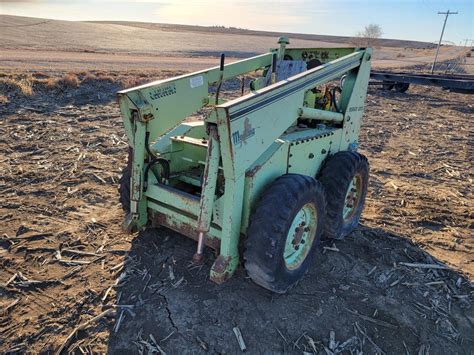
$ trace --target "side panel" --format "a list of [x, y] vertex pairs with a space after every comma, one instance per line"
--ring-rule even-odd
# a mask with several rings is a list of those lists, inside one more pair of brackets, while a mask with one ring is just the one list
[[[218, 67], [173, 78], [159, 81], [126, 90], [120, 91], [118, 95], [123, 115], [132, 109], [137, 109], [152, 118], [149, 122], [150, 142], [155, 141], [158, 137], [167, 132], [181, 122], [185, 118], [209, 103], [209, 85], [219, 80], [220, 72]], [[269, 53], [225, 65], [223, 78], [224, 80], [271, 65], [272, 54]]]
[[168, 83], [166, 82], [157, 86], [149, 87], [127, 93], [127, 97], [133, 102], [138, 104], [140, 100], [150, 107], [151, 113], [154, 118], [148, 122], [148, 129], [150, 133], [150, 142], [154, 141], [160, 136], [167, 132], [179, 123], [186, 117], [197, 111], [204, 105], [208, 95], [208, 82], [207, 73], [179, 79]]
[[[328, 81], [339, 77], [346, 72], [360, 65], [360, 59], [363, 53], [356, 52], [339, 60], [323, 65], [258, 91], [255, 95], [231, 101], [218, 107], [226, 111], [226, 122], [222, 119], [224, 115], [219, 114], [219, 125], [227, 125], [225, 135], [221, 134], [223, 130], [220, 128], [220, 140], [230, 140], [226, 143], [228, 156], [231, 160], [227, 162], [223, 161], [225, 170], [226, 163], [232, 166], [228, 175], [239, 177], [249, 168], [258, 157], [296, 121], [298, 109], [303, 106], [305, 91]], [[223, 159], [227, 158], [223, 149]]]
[[293, 139], [290, 144], [289, 160], [288, 173], [296, 173], [315, 177], [319, 171], [322, 163], [326, 157], [339, 151], [339, 149], [342, 133], [342, 129], [337, 129], [324, 132], [308, 138], [303, 137]]
[[371, 49], [367, 49], [362, 60], [359, 68], [352, 71], [347, 78], [348, 80], [346, 88], [346, 82], [343, 89], [342, 98], [346, 100], [348, 96], [348, 100], [342, 103], [342, 107], [345, 113], [343, 132], [340, 148], [339, 150], [356, 149], [358, 145], [360, 128], [365, 108], [365, 103], [371, 67]]
[[261, 195], [270, 184], [277, 178], [282, 175], [287, 173], [289, 144], [284, 142], [275, 142], [255, 163], [247, 172], [245, 178], [243, 213], [241, 227], [241, 233], [245, 234], [248, 227], [250, 216], [255, 206]]

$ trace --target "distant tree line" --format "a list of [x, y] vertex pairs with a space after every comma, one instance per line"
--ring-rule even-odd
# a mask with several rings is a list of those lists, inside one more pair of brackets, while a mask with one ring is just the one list
[[383, 32], [381, 28], [378, 24], [370, 24], [365, 26], [364, 30], [358, 32], [354, 40], [354, 44], [361, 47], [372, 47], [377, 45], [378, 39], [382, 36]]

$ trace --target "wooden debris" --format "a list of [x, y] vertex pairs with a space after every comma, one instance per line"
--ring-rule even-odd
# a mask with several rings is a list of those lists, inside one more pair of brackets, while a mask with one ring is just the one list
[[11, 237], [6, 238], [13, 241], [17, 241], [28, 240], [28, 241], [45, 238], [53, 236], [53, 233], [49, 232], [44, 232], [30, 231], [25, 233], [18, 236], [12, 237]]
[[11, 286], [19, 288], [40, 287], [45, 287], [49, 285], [60, 283], [61, 283], [61, 281], [56, 279], [52, 280], [35, 280], [29, 279], [22, 274], [21, 272], [17, 272], [4, 284], [0, 286], [7, 287], [11, 285]]
[[7, 305], [4, 309], [0, 310], [0, 316], [3, 316], [9, 313], [7, 312], [16, 305], [21, 300], [18, 298], [17, 297], [14, 301]]
[[114, 309], [110, 308], [101, 313], [82, 324], [76, 327], [69, 335], [66, 339], [61, 347], [56, 351], [55, 355], [60, 355], [69, 345], [75, 336], [76, 336], [77, 332], [83, 330], [93, 323], [107, 316], [114, 314]]
[[92, 263], [92, 261], [76, 260], [69, 259], [65, 259], [61, 258], [62, 259], [58, 259], [58, 262], [62, 264], [69, 265], [87, 265], [91, 263]]
[[125, 260], [120, 263], [116, 265], [109, 269], [112, 271], [114, 271], [119, 269], [123, 267], [125, 263]]
[[149, 336], [152, 341], [154, 344], [156, 348], [161, 355], [166, 355], [165, 351], [161, 348], [152, 334], [150, 332]]
[[169, 277], [171, 281], [174, 281], [175, 279], [174, 271], [171, 265], [168, 265], [169, 273]]
[[64, 253], [69, 253], [79, 255], [87, 256], [91, 256], [100, 257], [101, 255], [92, 252], [88, 252], [71, 249], [62, 249], [61, 252]]
[[369, 337], [366, 332], [363, 331], [361, 327], [358, 323], [359, 322], [355, 322], [355, 326], [360, 333], [374, 346], [377, 352], [381, 354], [385, 354], [385, 352]]
[[276, 328], [276, 329], [278, 333], [284, 341], [287, 345], [288, 343], [288, 341], [287, 340], [278, 328]]
[[306, 336], [306, 332], [303, 332], [293, 343], [293, 348], [297, 348], [300, 349], [299, 345], [298, 344], [301, 339], [302, 338]]
[[239, 328], [240, 327], [234, 327], [233, 330], [234, 333], [238, 342], [240, 348], [242, 352], [245, 352], [247, 348], [246, 347], [243, 337]]
[[337, 252], [341, 251], [336, 247], [334, 243], [333, 243], [332, 247], [330, 247], [324, 246], [323, 249], [326, 250]]
[[345, 308], [347, 311], [353, 314], [358, 316], [363, 319], [372, 323], [392, 329], [398, 329], [398, 326], [392, 324], [384, 321], [375, 319], [364, 315], [357, 312], [358, 311], [353, 311], [347, 308]]
[[316, 343], [310, 336], [306, 335], [303, 336], [306, 338], [306, 339], [309, 345], [314, 353], [317, 354], [318, 352], [316, 345]]
[[335, 332], [331, 330], [329, 336], [329, 342], [328, 346], [331, 351], [333, 351], [335, 350], [337, 346], [335, 338]]
[[209, 348], [208, 344], [204, 341], [198, 336], [196, 336], [196, 340], [197, 340], [200, 346], [203, 350], [208, 351], [209, 349]]
[[113, 331], [114, 329], [114, 333], [117, 333], [125, 316], [125, 310], [122, 310], [120, 313], [120, 315], [115, 325]]
[[367, 274], [367, 276], [370, 276], [377, 268], [377, 266], [374, 266]]
[[397, 264], [405, 266], [410, 267], [425, 269], [438, 269], [445, 270], [450, 269], [446, 266], [437, 264], [430, 264], [416, 263], [400, 262]]
[[160, 341], [160, 342], [164, 342], [172, 336], [176, 331], [177, 330], [173, 330], [173, 331]]

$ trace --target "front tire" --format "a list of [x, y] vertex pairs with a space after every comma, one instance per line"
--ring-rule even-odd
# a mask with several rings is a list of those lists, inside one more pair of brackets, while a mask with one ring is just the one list
[[326, 203], [323, 189], [320, 183], [311, 177], [297, 174], [286, 174], [275, 180], [261, 198], [256, 207], [255, 211], [251, 217], [246, 239], [244, 257], [246, 270], [254, 282], [267, 289], [277, 293], [284, 293], [301, 279], [314, 259], [316, 249], [322, 233], [324, 221]]
[[319, 179], [323, 186], [326, 194], [327, 205], [325, 226], [323, 236], [335, 239], [342, 239], [353, 231], [358, 225], [364, 205], [368, 187], [369, 165], [366, 157], [359, 153], [348, 151], [342, 151], [328, 158], [320, 172]]

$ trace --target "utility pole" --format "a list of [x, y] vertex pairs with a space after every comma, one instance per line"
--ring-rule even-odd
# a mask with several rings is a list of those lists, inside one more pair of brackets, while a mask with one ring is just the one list
[[437, 48], [435, 57], [431, 70], [431, 74], [433, 74], [437, 60], [438, 55], [444, 32], [447, 20], [449, 15], [454, 15], [459, 13], [457, 12], [450, 12], [449, 10], [446, 12], [438, 12], [438, 14], [444, 14], [446, 15], [443, 26], [439, 42]]

